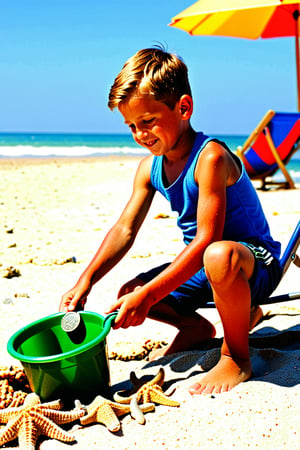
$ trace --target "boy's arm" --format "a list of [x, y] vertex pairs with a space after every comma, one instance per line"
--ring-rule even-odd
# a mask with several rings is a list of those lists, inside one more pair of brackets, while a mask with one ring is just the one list
[[135, 177], [132, 194], [119, 219], [107, 234], [95, 255], [88, 266], [82, 274], [74, 287], [62, 296], [60, 307], [60, 311], [71, 311], [76, 309], [78, 303], [84, 304], [89, 293], [93, 285], [98, 281], [116, 265], [130, 249], [150, 207], [155, 192], [150, 183], [150, 175], [152, 156], [142, 159]]
[[186, 281], [203, 267], [203, 256], [206, 248], [211, 243], [222, 239], [226, 208], [226, 186], [232, 182], [234, 167], [234, 162], [228, 152], [217, 143], [212, 142], [201, 152], [195, 173], [195, 179], [199, 186], [199, 198], [197, 208], [197, 233], [194, 239], [175, 259], [167, 268], [151, 281], [143, 286], [139, 290], [121, 297], [111, 308], [108, 312], [121, 308], [115, 322], [115, 328], [124, 327], [141, 324], [147, 315], [152, 305], [158, 302]]

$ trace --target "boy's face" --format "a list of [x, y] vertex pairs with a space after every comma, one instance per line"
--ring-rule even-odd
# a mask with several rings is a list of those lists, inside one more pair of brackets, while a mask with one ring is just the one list
[[130, 127], [134, 140], [140, 145], [148, 149], [153, 155], [158, 156], [164, 155], [170, 151], [175, 150], [179, 144], [182, 136], [189, 126], [189, 119], [191, 114], [186, 114], [187, 108], [182, 105], [182, 101], [183, 97], [187, 97], [191, 102], [191, 111], [192, 109], [192, 100], [189, 96], [183, 96], [175, 106], [173, 110], [163, 103], [154, 99], [153, 97], [147, 94], [141, 94], [137, 93], [129, 98], [128, 100], [120, 105], [119, 109], [124, 118], [126, 124]]

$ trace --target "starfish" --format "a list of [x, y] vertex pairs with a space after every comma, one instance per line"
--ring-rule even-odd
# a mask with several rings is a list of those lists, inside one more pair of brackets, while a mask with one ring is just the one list
[[34, 393], [29, 393], [25, 400], [23, 406], [19, 407], [7, 408], [0, 411], [0, 423], [6, 423], [6, 426], [0, 430], [0, 446], [18, 437], [19, 443], [19, 447], [23, 450], [34, 450], [37, 440], [40, 435], [45, 435], [53, 439], [57, 439], [66, 442], [71, 442], [76, 439], [70, 434], [57, 425], [71, 422], [86, 414], [83, 409], [79, 409], [71, 411], [60, 411], [62, 404], [59, 400], [42, 404], [38, 395]]
[[11, 365], [10, 367], [0, 365], [0, 410], [9, 407], [16, 407], [22, 405], [27, 395], [27, 393], [31, 392], [26, 375], [25, 374], [21, 367]]
[[151, 402], [163, 405], [170, 406], [179, 406], [180, 403], [170, 398], [164, 393], [162, 388], [164, 381], [165, 376], [164, 369], [160, 367], [158, 374], [150, 381], [146, 382], [136, 376], [134, 372], [130, 372], [130, 380], [133, 386], [132, 390], [126, 391], [119, 391], [114, 394], [114, 400], [120, 403], [126, 404], [130, 403], [131, 399], [135, 397], [139, 403], [145, 403]]
[[110, 431], [115, 432], [120, 429], [120, 423], [118, 417], [126, 414], [130, 412], [132, 416], [142, 425], [145, 421], [143, 413], [154, 410], [155, 406], [152, 403], [139, 406], [135, 398], [130, 404], [122, 404], [111, 401], [99, 395], [98, 395], [90, 405], [86, 406], [87, 415], [79, 420], [83, 426], [95, 422], [104, 424], [108, 429]]

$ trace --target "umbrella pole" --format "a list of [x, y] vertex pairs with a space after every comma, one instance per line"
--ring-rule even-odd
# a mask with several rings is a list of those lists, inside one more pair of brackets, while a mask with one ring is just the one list
[[299, 46], [299, 36], [298, 25], [299, 13], [299, 9], [295, 10], [293, 14], [295, 21], [295, 42], [296, 60], [297, 80], [297, 90], [298, 106], [298, 110], [300, 113], [300, 65]]
[[297, 35], [295, 39], [296, 41], [296, 55], [297, 73], [297, 87], [298, 105], [298, 110], [300, 113], [300, 69], [299, 64], [300, 66], [299, 49], [299, 38]]

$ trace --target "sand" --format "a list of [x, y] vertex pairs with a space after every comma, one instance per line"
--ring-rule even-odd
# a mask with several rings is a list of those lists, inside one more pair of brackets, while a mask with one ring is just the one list
[[[77, 442], [72, 445], [48, 439], [38, 442], [41, 449], [61, 449], [112, 448], [123, 449], [146, 448], [185, 449], [246, 448], [280, 449], [300, 446], [300, 324], [300, 300], [262, 307], [267, 318], [251, 332], [250, 344], [254, 375], [251, 380], [224, 394], [191, 397], [187, 389], [201, 373], [215, 363], [222, 338], [222, 328], [216, 309], [206, 309], [201, 312], [211, 319], [217, 327], [217, 336], [212, 347], [206, 351], [190, 352], [175, 355], [150, 363], [144, 360], [127, 362], [110, 361], [111, 384], [113, 390], [128, 384], [130, 370], [135, 370], [138, 375], [155, 375], [161, 366], [165, 368], [167, 393], [177, 388], [171, 396], [182, 403], [179, 408], [157, 406], [155, 412], [146, 414], [146, 425], [141, 425], [126, 415], [121, 421], [121, 431], [114, 434], [98, 423], [85, 428], [75, 425], [72, 430]], [[6, 352], [6, 343], [13, 332], [33, 321], [57, 311], [61, 295], [73, 285], [96, 251], [102, 239], [118, 217], [131, 192], [133, 177], [140, 159], [136, 157], [100, 157], [102, 158], [0, 159], [1, 208], [0, 285], [0, 365], [19, 364]], [[114, 301], [121, 284], [143, 270], [173, 259], [182, 247], [181, 236], [176, 227], [176, 218], [163, 198], [157, 196], [135, 244], [123, 261], [92, 289], [86, 309], [103, 314], [107, 306]], [[274, 237], [282, 242], [283, 248], [300, 217], [299, 184], [295, 190], [258, 191]], [[176, 332], [171, 327], [146, 320], [142, 326], [125, 330], [111, 330], [107, 338], [109, 350], [113, 350], [121, 342], [132, 342], [140, 345], [149, 339], [170, 341]], [[276, 294], [299, 291], [299, 269], [293, 264], [277, 289]], [[5, 278], [8, 268], [19, 276]]]

